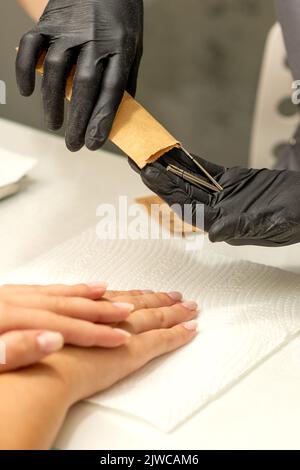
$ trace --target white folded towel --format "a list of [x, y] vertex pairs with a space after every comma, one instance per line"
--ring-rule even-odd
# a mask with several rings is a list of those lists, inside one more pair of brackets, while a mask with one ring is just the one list
[[92, 398], [92, 402], [129, 413], [146, 420], [164, 431], [169, 431], [241, 379], [246, 374], [300, 331], [300, 276], [277, 269], [244, 261], [234, 261], [214, 253], [214, 247], [196, 252], [186, 251], [184, 240], [148, 241], [103, 241], [96, 238], [95, 230], [91, 230], [60, 246], [12, 275], [5, 281], [38, 283], [59, 282], [83, 282], [99, 280], [107, 280], [112, 289], [125, 289], [136, 288], [168, 291], [177, 290], [182, 291], [188, 300], [198, 300], [201, 310], [199, 320], [200, 334], [191, 344], [172, 354], [154, 361], [143, 369], [106, 392]]

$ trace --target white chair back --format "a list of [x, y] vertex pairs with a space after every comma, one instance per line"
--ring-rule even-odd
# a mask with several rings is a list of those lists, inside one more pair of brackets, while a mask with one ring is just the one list
[[287, 64], [287, 57], [281, 28], [279, 24], [275, 24], [269, 34], [266, 44], [257, 95], [251, 143], [249, 165], [250, 167], [261, 168], [272, 168], [276, 162], [276, 155], [280, 150], [281, 146], [287, 143], [292, 136], [299, 121], [299, 117], [296, 106], [292, 104], [291, 98], [292, 90], [292, 76]]

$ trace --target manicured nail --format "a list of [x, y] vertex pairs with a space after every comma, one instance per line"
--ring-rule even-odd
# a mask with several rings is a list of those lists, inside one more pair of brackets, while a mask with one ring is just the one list
[[183, 297], [181, 293], [179, 292], [170, 292], [167, 294], [172, 300], [177, 301], [178, 301], [182, 300], [182, 296]]
[[193, 311], [198, 309], [198, 304], [196, 302], [192, 301], [187, 301], [182, 303], [182, 306], [188, 309]]
[[108, 286], [108, 284], [104, 282], [98, 281], [94, 282], [91, 282], [87, 284], [90, 288], [95, 289], [104, 289], [106, 290]]
[[114, 331], [121, 334], [123, 336], [127, 337], [131, 337], [131, 335], [128, 331], [116, 328], [114, 328]]
[[113, 303], [113, 307], [114, 306], [119, 309], [127, 311], [130, 313], [135, 309], [135, 306], [133, 304], [120, 302], [115, 302], [117, 303]]
[[186, 330], [193, 331], [197, 331], [198, 327], [198, 322], [194, 320], [187, 322], [182, 324], [182, 325]]
[[48, 354], [61, 350], [64, 344], [64, 338], [61, 333], [50, 332], [46, 332], [41, 334], [37, 337], [37, 341], [40, 348], [42, 352]]

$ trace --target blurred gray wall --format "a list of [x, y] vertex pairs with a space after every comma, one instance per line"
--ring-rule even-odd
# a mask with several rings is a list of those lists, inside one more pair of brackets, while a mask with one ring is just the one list
[[[140, 78], [138, 97], [153, 114], [158, 118], [190, 149], [220, 163], [233, 164], [247, 163], [255, 95], [265, 37], [275, 18], [273, 0], [145, 0], [146, 10], [145, 41], [145, 53]], [[31, 27], [31, 22], [13, 0], [4, 0], [1, 5], [0, 28], [0, 79], [7, 82], [7, 106], [0, 105], [0, 116], [44, 129], [39, 91], [30, 99], [25, 99], [19, 96], [15, 85], [14, 72], [15, 47], [21, 34]]]

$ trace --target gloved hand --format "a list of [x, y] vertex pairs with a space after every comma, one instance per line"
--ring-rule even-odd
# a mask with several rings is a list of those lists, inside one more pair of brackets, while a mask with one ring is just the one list
[[157, 194], [170, 205], [179, 204], [183, 208], [185, 204], [191, 205], [194, 214], [198, 204], [204, 204], [204, 227], [199, 227], [207, 231], [212, 242], [220, 242], [224, 241], [232, 245], [283, 246], [300, 242], [300, 172], [270, 170], [264, 169], [258, 170], [236, 167], [228, 169], [208, 162], [199, 157], [195, 157], [222, 186], [224, 190], [219, 193], [210, 193], [185, 182], [179, 177], [166, 171], [166, 166], [171, 163], [201, 176], [194, 163], [188, 159], [181, 150], [174, 149], [157, 162], [145, 167], [142, 171], [130, 160], [130, 164], [134, 170], [139, 172], [143, 181], [147, 187]]
[[125, 89], [134, 97], [136, 89], [138, 70], [142, 54], [143, 32], [143, 0], [50, 0], [38, 24], [21, 39], [16, 65], [17, 82], [22, 95], [29, 96], [33, 93], [35, 86], [35, 70], [38, 58], [43, 50], [47, 50], [42, 88], [45, 115], [47, 126], [53, 131], [62, 127], [64, 116], [64, 100], [66, 80], [74, 63], [77, 63], [66, 133], [66, 144], [71, 151], [78, 151], [85, 143], [90, 150], [95, 150], [101, 147], [107, 138]]

